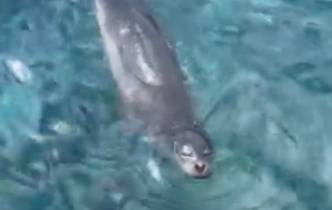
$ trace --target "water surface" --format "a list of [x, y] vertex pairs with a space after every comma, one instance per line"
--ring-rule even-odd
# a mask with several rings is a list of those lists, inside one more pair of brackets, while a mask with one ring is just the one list
[[[202, 118], [212, 109], [212, 113], [206, 126], [216, 147], [215, 174], [210, 180], [199, 181], [186, 178], [167, 166], [151, 163], [151, 153], [149, 145], [137, 137], [128, 136], [120, 117], [114, 83], [108, 69], [101, 44], [91, 0], [21, 0], [14, 3], [9, 0], [0, 0], [0, 202], [3, 210], [103, 210], [124, 209], [183, 210], [187, 209], [230, 210], [326, 210], [332, 208], [332, 112], [332, 1], [326, 0], [204, 0], [180, 1], [149, 0], [155, 14], [175, 46], [183, 70], [188, 78], [188, 87], [193, 98], [197, 115]], [[134, 150], [132, 146], [137, 139], [138, 143]], [[160, 174], [155, 171], [159, 166]]]

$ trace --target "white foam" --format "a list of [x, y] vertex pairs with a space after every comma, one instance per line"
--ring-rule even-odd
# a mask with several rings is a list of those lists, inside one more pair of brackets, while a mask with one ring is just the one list
[[56, 122], [51, 125], [51, 129], [56, 132], [60, 134], [67, 135], [65, 134], [69, 134], [73, 132], [73, 127], [69, 124], [66, 122], [62, 121], [58, 121]]
[[38, 133], [28, 133], [28, 136], [37, 143], [44, 143], [47, 139], [47, 137]]
[[53, 148], [52, 151], [52, 155], [55, 160], [58, 160], [60, 156], [59, 151], [57, 149]]
[[162, 178], [160, 170], [156, 162], [152, 159], [150, 159], [147, 164], [147, 167], [151, 175], [156, 181], [161, 183], [163, 182], [163, 178]]
[[5, 61], [5, 63], [10, 71], [12, 73], [16, 80], [20, 81], [18, 82], [25, 83], [30, 82], [33, 78], [33, 76], [30, 70], [29, 69], [21, 60], [13, 58], [14, 59], [9, 59]]

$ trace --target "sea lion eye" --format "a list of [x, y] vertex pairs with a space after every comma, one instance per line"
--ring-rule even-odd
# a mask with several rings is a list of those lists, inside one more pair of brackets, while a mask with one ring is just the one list
[[184, 145], [182, 148], [181, 153], [182, 156], [191, 157], [193, 156], [194, 152], [193, 153], [193, 149], [192, 147], [188, 145]]
[[204, 150], [203, 153], [204, 156], [208, 156], [211, 155], [212, 151], [211, 150], [207, 148], [207, 149]]

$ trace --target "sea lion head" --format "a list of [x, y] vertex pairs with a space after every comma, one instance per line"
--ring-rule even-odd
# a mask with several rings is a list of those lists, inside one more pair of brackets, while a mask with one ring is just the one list
[[195, 178], [206, 178], [210, 176], [212, 172], [211, 171], [211, 165], [213, 153], [213, 149], [208, 136], [204, 133], [196, 130], [187, 130], [177, 133], [173, 138], [173, 151], [174, 158], [176, 162], [185, 174]]

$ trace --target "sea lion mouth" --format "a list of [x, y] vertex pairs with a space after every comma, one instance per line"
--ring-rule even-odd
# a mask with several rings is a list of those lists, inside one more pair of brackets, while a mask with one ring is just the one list
[[187, 173], [186, 174], [191, 177], [197, 179], [205, 179], [209, 178], [212, 174], [211, 170], [207, 170], [206, 172], [202, 173], [191, 172]]
[[200, 173], [194, 170], [183, 170], [186, 175], [193, 178], [198, 179], [204, 179], [209, 178], [212, 174], [210, 170], [206, 170], [205, 172]]

